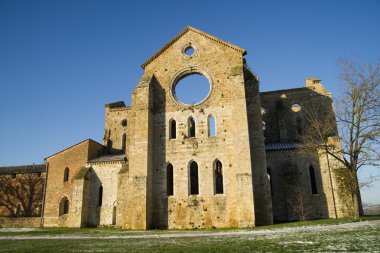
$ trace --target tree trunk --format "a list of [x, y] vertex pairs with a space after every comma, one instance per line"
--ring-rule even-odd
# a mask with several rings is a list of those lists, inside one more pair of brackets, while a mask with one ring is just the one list
[[359, 183], [357, 175], [357, 173], [353, 172], [352, 179], [352, 195], [354, 207], [354, 217], [356, 218], [360, 218], [360, 216], [363, 216], [364, 212], [363, 213], [363, 208], [362, 203], [360, 190]]
[[357, 189], [357, 199], [359, 211], [359, 215], [362, 216], [364, 215], [363, 206], [361, 195], [360, 187], [359, 185], [359, 181], [357, 175], [357, 173], [355, 173], [357, 185], [356, 191]]

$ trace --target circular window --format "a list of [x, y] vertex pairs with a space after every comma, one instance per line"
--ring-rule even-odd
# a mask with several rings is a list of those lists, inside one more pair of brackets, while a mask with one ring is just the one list
[[291, 107], [291, 109], [293, 112], [297, 112], [301, 111], [301, 106], [298, 104], [293, 104]]
[[127, 120], [125, 119], [123, 120], [122, 120], [121, 124], [123, 127], [127, 126]]
[[193, 47], [189, 46], [187, 46], [184, 50], [184, 54], [188, 56], [192, 56], [194, 53], [195, 49]]
[[192, 74], [185, 76], [176, 83], [173, 90], [173, 95], [179, 102], [190, 105], [198, 104], [207, 98], [210, 92], [211, 88], [209, 81], [206, 77], [201, 74], [196, 73], [192, 73]]

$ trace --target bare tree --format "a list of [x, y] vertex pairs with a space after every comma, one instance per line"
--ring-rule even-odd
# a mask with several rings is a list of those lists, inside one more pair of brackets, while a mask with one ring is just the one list
[[14, 217], [25, 217], [38, 216], [41, 208], [43, 197], [44, 182], [44, 178], [38, 173], [26, 173], [22, 174], [17, 174], [17, 176], [7, 175], [0, 175], [0, 205], [8, 210], [9, 216]]
[[[360, 65], [351, 60], [345, 59], [340, 61], [341, 78], [343, 86], [341, 95], [337, 101], [336, 120], [334, 114], [321, 115], [310, 107], [305, 114], [307, 121], [306, 134], [301, 137], [303, 143], [306, 148], [311, 148], [320, 150], [322, 155], [327, 155], [333, 157], [348, 174], [350, 189], [354, 206], [354, 216], [358, 217], [363, 214], [363, 210], [360, 192], [360, 185], [358, 179], [358, 170], [364, 166], [378, 167], [380, 158], [380, 63], [373, 65], [369, 64], [365, 65]], [[338, 137], [336, 123], [337, 121], [340, 137]]]

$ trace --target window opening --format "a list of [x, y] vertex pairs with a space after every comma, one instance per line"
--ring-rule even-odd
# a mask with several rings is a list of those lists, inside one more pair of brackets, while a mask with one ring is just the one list
[[173, 194], [173, 182], [174, 184], [173, 175], [173, 165], [169, 163], [167, 166], [167, 194], [168, 196], [172, 196]]
[[184, 51], [185, 55], [190, 56], [192, 56], [194, 54], [195, 50], [193, 47], [189, 46], [187, 47], [186, 47]]
[[115, 205], [113, 208], [112, 221], [112, 225], [116, 225], [116, 212], [117, 210]]
[[190, 165], [190, 195], [197, 195], [199, 194], [199, 190], [198, 173], [198, 164], [194, 161], [192, 161]]
[[123, 133], [122, 138], [122, 151], [125, 151], [126, 149], [126, 133]]
[[316, 180], [315, 174], [315, 170], [314, 170], [313, 166], [310, 166], [309, 168], [310, 180], [312, 192], [312, 194], [318, 194]]
[[173, 119], [172, 119], [169, 124], [169, 139], [176, 139], [176, 121]]
[[214, 164], [214, 172], [215, 190], [215, 194], [222, 194], [224, 193], [223, 184], [223, 178], [222, 167], [222, 163], [218, 160], [216, 160]]
[[68, 214], [69, 210], [69, 201], [66, 196], [64, 197], [60, 200], [59, 211], [59, 216], [66, 214]]
[[101, 185], [99, 189], [99, 193], [98, 196], [99, 194], [98, 199], [98, 206], [102, 206], [102, 202], [103, 192], [103, 188]]
[[208, 132], [209, 136], [215, 136], [216, 134], [215, 121], [215, 117], [211, 115], [208, 118]]
[[298, 135], [302, 135], [302, 121], [300, 117], [297, 117], [296, 121], [296, 125], [297, 133]]
[[172, 92], [176, 100], [186, 105], [192, 105], [197, 104], [205, 100], [208, 96], [211, 90], [211, 84], [208, 78], [202, 74], [198, 73], [189, 73], [191, 74], [184, 75], [174, 84]]
[[271, 196], [273, 197], [273, 193], [272, 178], [271, 170], [268, 166], [267, 171], [267, 173], [270, 185], [271, 192]]
[[291, 107], [291, 109], [293, 112], [297, 112], [301, 111], [301, 106], [298, 104], [293, 104]]
[[64, 182], [66, 182], [70, 179], [69, 178], [70, 171], [68, 167], [66, 167], [64, 173]]
[[194, 137], [195, 137], [195, 130], [196, 132], [195, 126], [195, 122], [193, 118], [194, 117], [190, 117], [188, 121], [188, 134], [189, 138]]

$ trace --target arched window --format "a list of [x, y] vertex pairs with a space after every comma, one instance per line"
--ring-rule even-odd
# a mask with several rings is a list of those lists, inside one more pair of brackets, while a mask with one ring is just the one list
[[102, 206], [102, 202], [103, 192], [103, 188], [104, 187], [100, 186], [98, 196], [98, 206]]
[[214, 163], [214, 184], [215, 194], [222, 194], [224, 193], [223, 186], [223, 180], [222, 163], [218, 160], [217, 159]]
[[69, 201], [67, 198], [64, 202], [63, 209], [63, 214], [68, 214], [69, 210]]
[[167, 194], [168, 196], [172, 196], [173, 194], [173, 182], [174, 184], [173, 175], [173, 165], [169, 163], [167, 166]]
[[208, 118], [208, 135], [211, 136], [215, 136], [216, 134], [215, 119], [215, 117], [211, 115]]
[[112, 225], [116, 225], [116, 213], [117, 209], [116, 208], [118, 207], [114, 206], [113, 208], [112, 221]]
[[309, 169], [310, 179], [312, 194], [318, 194], [316, 181], [315, 172], [315, 171], [312, 165], [311, 167], [310, 165]]
[[69, 210], [69, 201], [67, 197], [66, 196], [64, 197], [60, 200], [59, 209], [59, 216], [66, 214], [68, 214]]
[[199, 190], [198, 173], [198, 164], [194, 161], [192, 161], [190, 165], [190, 195], [197, 195], [199, 194]]
[[194, 137], [195, 137], [195, 131], [196, 133], [195, 124], [195, 119], [194, 121], [193, 117], [189, 117], [188, 122], [188, 136], [189, 138]]
[[270, 185], [271, 193], [272, 198], [273, 196], [273, 192], [272, 179], [272, 175], [271, 170], [268, 166], [267, 171], [267, 173]]
[[302, 135], [302, 121], [300, 117], [297, 117], [296, 121], [296, 125], [297, 133], [298, 135]]
[[70, 171], [68, 167], [66, 167], [64, 171], [64, 182], [67, 182], [69, 179]]
[[122, 151], [125, 151], [126, 147], [126, 133], [123, 133], [122, 138]]
[[107, 149], [109, 152], [112, 148], [112, 144], [113, 144], [111, 140], [111, 129], [108, 129], [108, 133], [106, 133], [104, 137], [105, 139], [106, 141], [107, 139]]
[[176, 139], [176, 121], [173, 119], [172, 118], [169, 122], [169, 139]]

